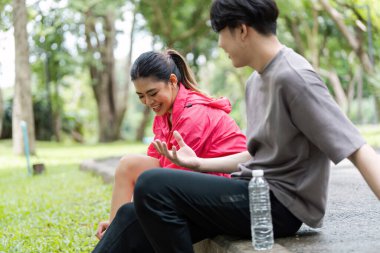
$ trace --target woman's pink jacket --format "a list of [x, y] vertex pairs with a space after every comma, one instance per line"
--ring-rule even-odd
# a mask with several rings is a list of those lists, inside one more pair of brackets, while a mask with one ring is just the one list
[[[173, 131], [178, 131], [182, 136], [187, 145], [194, 150], [198, 157], [207, 158], [225, 156], [241, 152], [246, 150], [246, 138], [232, 118], [228, 115], [231, 110], [231, 105], [228, 99], [225, 98], [213, 99], [194, 91], [188, 90], [181, 84], [172, 109], [172, 128], [170, 129], [168, 122], [169, 113], [162, 116], [155, 116], [153, 126], [154, 139], [158, 139], [167, 143], [169, 150], [174, 144], [178, 150], [178, 145], [173, 135]], [[152, 143], [148, 148], [147, 154], [158, 159], [162, 168], [173, 168], [187, 170], [174, 164], [169, 160], [157, 152]], [[213, 174], [229, 177], [229, 174], [217, 173], [210, 173]]]

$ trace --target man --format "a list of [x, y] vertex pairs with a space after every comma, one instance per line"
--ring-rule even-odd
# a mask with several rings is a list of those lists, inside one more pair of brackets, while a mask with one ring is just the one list
[[214, 0], [211, 9], [211, 23], [214, 30], [219, 33], [219, 45], [228, 55], [235, 67], [250, 66], [255, 71], [247, 81], [246, 97], [248, 125], [247, 129], [248, 151], [222, 158], [205, 159], [197, 157], [177, 132], [174, 133], [180, 148], [169, 151], [165, 143], [158, 141], [154, 143], [157, 150], [179, 165], [203, 172], [209, 171], [232, 172], [232, 179], [209, 176], [205, 174], [158, 169], [148, 171], [141, 175], [136, 184], [134, 196], [134, 204], [124, 206], [119, 210], [114, 222], [94, 252], [153, 252], [168, 253], [193, 252], [192, 243], [220, 234], [227, 234], [250, 238], [250, 222], [248, 196], [248, 180], [253, 169], [264, 169], [264, 175], [270, 186], [270, 191], [274, 237], [288, 236], [294, 234], [303, 223], [313, 227], [321, 227], [326, 206], [330, 159], [337, 163], [345, 158], [349, 158], [359, 170], [377, 197], [380, 198], [380, 171], [376, 166], [380, 161], [379, 156], [365, 142], [351, 122], [345, 117], [329, 94], [326, 87], [307, 61], [302, 57], [280, 43], [276, 35], [277, 6], [273, 0]]

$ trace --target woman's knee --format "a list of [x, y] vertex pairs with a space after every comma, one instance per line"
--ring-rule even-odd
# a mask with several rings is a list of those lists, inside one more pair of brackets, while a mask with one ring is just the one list
[[144, 157], [141, 155], [132, 154], [130, 155], [126, 155], [121, 158], [115, 172], [115, 177], [125, 177], [135, 173], [141, 165], [143, 162]]
[[167, 186], [165, 182], [166, 176], [166, 172], [170, 171], [167, 169], [162, 169], [156, 168], [158, 169], [154, 169], [143, 172], [139, 177], [136, 182], [135, 186], [134, 197], [135, 201], [141, 199], [145, 199], [146, 196], [158, 193], [162, 194], [163, 190]]

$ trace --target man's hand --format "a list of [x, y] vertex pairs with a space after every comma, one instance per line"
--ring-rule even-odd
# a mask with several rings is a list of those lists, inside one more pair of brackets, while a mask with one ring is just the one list
[[173, 134], [180, 148], [177, 151], [175, 146], [173, 146], [171, 152], [168, 148], [166, 143], [159, 140], [153, 141], [153, 145], [158, 152], [166, 157], [171, 161], [176, 164], [182, 167], [188, 168], [196, 171], [200, 171], [200, 163], [199, 159], [195, 153], [183, 140], [181, 135], [175, 130]]

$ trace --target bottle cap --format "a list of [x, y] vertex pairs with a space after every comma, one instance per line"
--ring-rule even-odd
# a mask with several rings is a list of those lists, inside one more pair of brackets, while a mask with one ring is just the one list
[[252, 176], [255, 177], [259, 176], [263, 176], [264, 173], [263, 170], [259, 169], [257, 170], [252, 170]]

